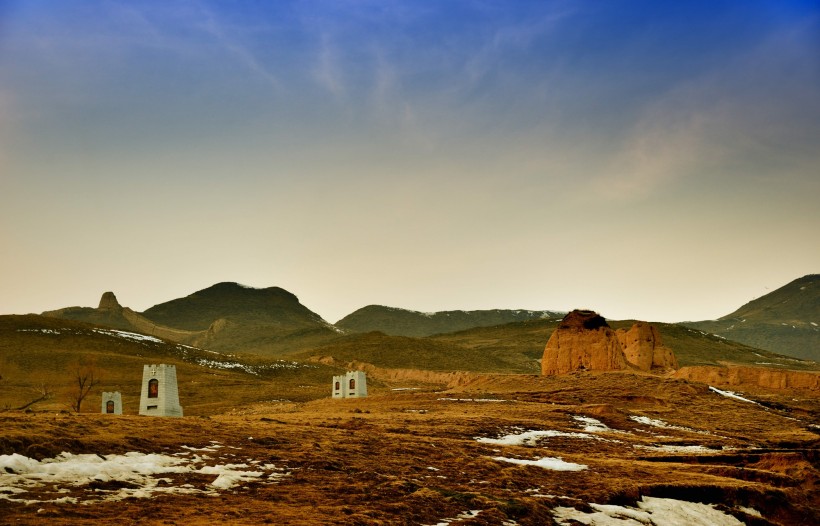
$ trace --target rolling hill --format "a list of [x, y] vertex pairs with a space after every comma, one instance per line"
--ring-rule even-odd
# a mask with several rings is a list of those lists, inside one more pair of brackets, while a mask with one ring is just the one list
[[535, 319], [561, 318], [565, 313], [551, 311], [505, 310], [443, 311], [431, 313], [427, 313], [377, 305], [369, 305], [354, 312], [335, 323], [337, 327], [354, 332], [365, 332], [378, 331], [388, 335], [399, 336], [421, 337], [453, 332], [477, 327], [492, 326]]
[[732, 313], [715, 320], [688, 322], [682, 324], [751, 346], [782, 354], [816, 361], [820, 361], [820, 275], [814, 274], [797, 279], [774, 291], [748, 303]]
[[95, 388], [83, 407], [84, 411], [99, 412], [100, 393], [104, 391], [121, 391], [125, 413], [137, 414], [143, 365], [162, 363], [176, 365], [180, 388], [180, 400], [186, 415], [201, 415], [224, 411], [240, 405], [263, 400], [280, 399], [304, 400], [325, 396], [329, 391], [330, 379], [339, 369], [318, 364], [300, 364], [289, 361], [264, 359], [257, 356], [228, 355], [200, 349], [136, 333], [100, 327], [76, 321], [34, 315], [0, 316], [0, 409], [19, 407], [35, 398], [42, 385], [54, 392], [51, 399], [37, 404], [36, 409], [66, 410], [68, 391], [72, 385], [72, 366], [80, 361], [95, 364], [102, 382]]

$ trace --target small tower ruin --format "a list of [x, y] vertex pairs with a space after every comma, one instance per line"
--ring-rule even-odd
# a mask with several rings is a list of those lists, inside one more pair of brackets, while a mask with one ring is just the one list
[[121, 392], [103, 392], [102, 397], [101, 414], [109, 414], [122, 415], [122, 407]]
[[359, 398], [367, 396], [366, 374], [362, 371], [349, 371], [344, 375], [333, 376], [333, 381], [332, 398]]
[[179, 403], [177, 379], [175, 366], [163, 364], [153, 365], [144, 365], [139, 412], [140, 415], [175, 417], [183, 417], [183, 410]]

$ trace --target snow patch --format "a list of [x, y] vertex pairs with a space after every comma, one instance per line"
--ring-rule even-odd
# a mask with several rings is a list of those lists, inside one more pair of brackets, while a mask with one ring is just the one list
[[634, 421], [646, 425], [653, 427], [667, 429], [671, 429], [696, 433], [701, 434], [712, 434], [707, 431], [699, 430], [682, 426], [672, 425], [662, 420], [649, 418], [650, 417], [632, 415], [629, 418]]
[[[221, 446], [215, 443], [204, 448], [185, 447], [188, 451], [173, 455], [131, 452], [122, 455], [76, 454], [64, 452], [57, 456], [40, 461], [18, 454], [0, 455], [0, 499], [29, 504], [39, 502], [59, 502], [69, 499], [86, 503], [121, 500], [127, 498], [149, 498], [158, 493], [199, 493], [213, 495], [218, 491], [238, 487], [248, 482], [263, 479], [271, 483], [288, 474], [281, 469], [269, 464], [249, 471], [247, 464], [206, 464], [207, 455], [195, 455], [191, 458], [184, 458], [194, 451], [213, 451]], [[185, 479], [187, 474], [217, 475], [213, 481], [198, 488], [186, 483]], [[25, 494], [34, 492], [37, 498], [27, 499]], [[73, 492], [77, 496], [64, 496]], [[56, 494], [63, 496], [55, 499]]]
[[530, 465], [540, 467], [548, 470], [559, 471], [580, 471], [588, 469], [588, 466], [581, 464], [566, 462], [558, 457], [544, 457], [535, 460], [519, 459], [503, 457], [490, 457], [494, 460], [521, 465]]
[[586, 433], [574, 432], [565, 432], [554, 430], [524, 430], [520, 428], [516, 428], [517, 432], [497, 438], [473, 437], [477, 441], [485, 444], [519, 446], [535, 446], [539, 440], [546, 438], [565, 437], [572, 438], [589, 439], [598, 438]]
[[730, 391], [724, 391], [714, 387], [710, 386], [709, 387], [710, 390], [722, 396], [749, 403], [760, 405], [756, 402], [752, 400], [745, 398], [734, 392]]
[[459, 515], [453, 518], [442, 519], [434, 525], [420, 525], [423, 526], [449, 526], [456, 523], [460, 522], [464, 520], [471, 519], [476, 517], [484, 510], [469, 510], [459, 514]]
[[50, 329], [18, 329], [17, 332], [38, 332], [46, 334], [53, 334], [57, 335], [61, 334], [60, 330]]
[[508, 402], [508, 400], [500, 399], [484, 399], [462, 398], [438, 398], [437, 401], [445, 401], [468, 402]]
[[105, 335], [141, 342], [164, 343], [161, 339], [156, 338], [152, 336], [125, 331], [112, 329], [92, 329], [92, 332]]
[[634, 445], [634, 448], [650, 451], [670, 453], [693, 454], [698, 454], [715, 453], [720, 452], [704, 446], [696, 445], [689, 446], [679, 445], [660, 445], [654, 446]]
[[583, 430], [588, 433], [606, 432], [610, 432], [614, 431], [599, 420], [589, 417], [579, 415], [575, 415], [571, 417], [576, 421], [580, 423], [584, 426]]
[[637, 504], [637, 507], [611, 505], [589, 504], [594, 511], [589, 513], [566, 507], [558, 507], [553, 510], [553, 515], [558, 525], [569, 525], [576, 521], [584, 525], [618, 526], [741, 526], [744, 524], [734, 517], [716, 509], [712, 504], [695, 503], [673, 499], [648, 497], [644, 496]]

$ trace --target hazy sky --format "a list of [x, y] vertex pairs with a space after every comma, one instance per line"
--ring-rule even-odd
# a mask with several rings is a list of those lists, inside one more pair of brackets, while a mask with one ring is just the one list
[[820, 272], [820, 5], [815, 1], [417, 1], [74, 1], [0, 0], [0, 313], [39, 312], [71, 305], [96, 306], [103, 291], [114, 291], [122, 304], [140, 310], [223, 281], [285, 288], [331, 323], [363, 305], [380, 304], [425, 311], [497, 308], [561, 309], [592, 308], [609, 318], [675, 321], [715, 318], [802, 275]]

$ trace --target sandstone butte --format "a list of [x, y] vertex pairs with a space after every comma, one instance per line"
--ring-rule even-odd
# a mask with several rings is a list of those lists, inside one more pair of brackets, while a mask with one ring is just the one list
[[561, 323], [551, 336], [545, 348], [541, 364], [543, 375], [558, 375], [580, 370], [615, 370], [636, 369], [646, 371], [658, 369], [668, 370], [677, 368], [678, 364], [673, 352], [662, 344], [658, 331], [650, 324], [639, 322], [635, 324], [628, 330], [613, 331], [604, 318], [595, 312], [587, 310], [574, 310], [565, 316]]

